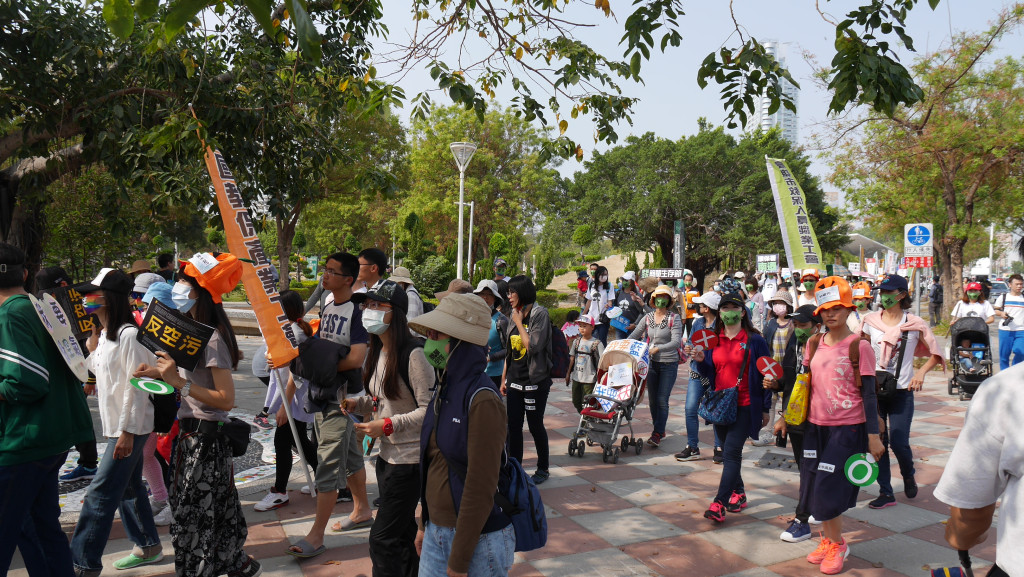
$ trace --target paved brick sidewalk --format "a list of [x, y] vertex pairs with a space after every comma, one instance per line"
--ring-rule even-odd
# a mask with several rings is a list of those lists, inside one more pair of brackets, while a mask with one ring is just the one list
[[[721, 468], [711, 463], [709, 447], [703, 460], [682, 464], [672, 458], [685, 444], [683, 413], [686, 384], [681, 376], [671, 398], [668, 436], [660, 449], [622, 455], [617, 465], [602, 463], [600, 451], [590, 448], [582, 459], [567, 455], [568, 440], [577, 423], [566, 386], [554, 385], [546, 421], [550, 432], [552, 478], [541, 487], [549, 519], [549, 543], [544, 549], [516, 556], [515, 576], [626, 575], [786, 577], [821, 575], [804, 557], [816, 544], [814, 540], [792, 545], [778, 540], [794, 511], [798, 480], [795, 470], [757, 467], [755, 463], [767, 453], [792, 455], [788, 449], [745, 447], [743, 473], [750, 505], [742, 514], [730, 514], [724, 524], [714, 524], [701, 516], [717, 489]], [[920, 493], [915, 500], [904, 499], [894, 458], [893, 463], [898, 506], [874, 512], [865, 506], [878, 492], [874, 487], [863, 491], [857, 508], [848, 512], [844, 529], [852, 547], [844, 574], [854, 576], [926, 576], [928, 568], [955, 564], [957, 555], [942, 539], [948, 509], [931, 495], [962, 424], [966, 405], [945, 395], [946, 383], [940, 373], [931, 373], [926, 382], [927, 394], [918, 394], [912, 435]], [[344, 535], [328, 533], [326, 544], [331, 548], [320, 557], [300, 563], [283, 553], [290, 542], [303, 537], [313, 521], [313, 500], [297, 491], [304, 482], [294, 476], [289, 505], [274, 512], [256, 513], [251, 506], [264, 495], [261, 490], [242, 496], [250, 530], [246, 550], [262, 561], [266, 575], [295, 575], [297, 567], [307, 576], [371, 575], [366, 530]], [[164, 527], [165, 562], [137, 570], [117, 572], [125, 577], [173, 574], [172, 549]], [[103, 562], [108, 567], [131, 547], [117, 521]], [[973, 553], [979, 568], [994, 560], [995, 535]], [[650, 432], [649, 411], [643, 403], [634, 422], [637, 434], [646, 438]], [[337, 518], [351, 510], [351, 503], [336, 506]], [[711, 429], [703, 426], [701, 442], [711, 443]], [[536, 454], [526, 454], [526, 469], [531, 472]], [[372, 467], [368, 467], [372, 500], [375, 496]], [[17, 565], [10, 574], [17, 577], [27, 573]]]

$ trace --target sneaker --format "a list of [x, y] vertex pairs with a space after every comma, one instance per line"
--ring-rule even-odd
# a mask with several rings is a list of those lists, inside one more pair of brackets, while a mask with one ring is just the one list
[[142, 557], [135, 555], [134, 551], [127, 556], [113, 563], [114, 568], [118, 570], [123, 570], [135, 568], [141, 566], [160, 562], [164, 556], [161, 550], [158, 550], [155, 554], [149, 557]]
[[765, 433], [763, 432], [757, 440], [752, 441], [752, 445], [759, 447], [774, 445], [775, 441], [774, 435], [770, 433]]
[[747, 507], [747, 499], [745, 493], [739, 493], [734, 491], [730, 496], [729, 500], [726, 506], [726, 510], [731, 513], [737, 513]]
[[808, 520], [809, 524], [814, 525], [819, 525], [823, 522], [817, 519], [812, 515], [810, 515]]
[[824, 559], [820, 565], [820, 571], [824, 574], [832, 575], [840, 573], [843, 568], [844, 563], [850, 552], [845, 540], [841, 543], [831, 543]]
[[716, 464], [722, 464], [724, 461], [723, 452], [721, 448], [715, 446], [713, 453], [713, 462]]
[[172, 523], [173, 519], [172, 513], [169, 506], [161, 510], [158, 514], [154, 515], [154, 521], [155, 525], [159, 527], [164, 526], [168, 526]]
[[254, 418], [253, 422], [255, 426], [262, 430], [269, 430], [274, 428], [274, 424], [270, 422], [267, 414], [261, 413]]
[[311, 490], [309, 485], [304, 485], [300, 490], [301, 493], [305, 495], [311, 495]]
[[168, 507], [168, 502], [165, 500], [159, 500], [151, 499], [150, 502], [151, 510], [154, 516], [154, 517]]
[[918, 486], [914, 477], [904, 478], [904, 491], [905, 495], [908, 499], [912, 499], [916, 497], [918, 493]]
[[254, 505], [255, 512], [263, 512], [273, 510], [284, 506], [288, 504], [289, 498], [286, 493], [279, 493], [274, 491], [273, 486], [270, 491], [263, 499]]
[[650, 437], [647, 439], [646, 443], [650, 446], [656, 448], [660, 446], [660, 441], [664, 436], [658, 433], [652, 433]]
[[227, 573], [228, 577], [259, 577], [262, 573], [262, 567], [260, 563], [251, 556], [249, 556], [247, 562], [238, 570]]
[[726, 517], [726, 508], [720, 503], [714, 500], [711, 504], [708, 510], [704, 512], [704, 517], [713, 521], [720, 523], [724, 522]]
[[893, 495], [880, 494], [877, 498], [868, 503], [870, 509], [881, 509], [886, 507], [895, 506], [897, 503]]
[[535, 485], [539, 485], [543, 483], [550, 478], [549, 470], [544, 470], [538, 469], [532, 477], [532, 479]]
[[794, 543], [801, 542], [810, 538], [811, 534], [809, 523], [802, 523], [795, 519], [789, 524], [787, 529], [780, 535], [780, 539], [785, 542]]
[[347, 502], [352, 502], [353, 500], [352, 494], [350, 490], [346, 488], [339, 490], [338, 495], [336, 502], [338, 503]]
[[820, 565], [824, 560], [831, 546], [831, 541], [822, 535], [820, 539], [819, 546], [813, 551], [807, 555], [806, 560], [810, 563]]
[[94, 478], [97, 472], [97, 468], [89, 468], [79, 465], [71, 471], [59, 477], [59, 481], [66, 482], [80, 480], [89, 480]]
[[699, 448], [692, 448], [688, 446], [681, 452], [676, 454], [675, 457], [676, 460], [682, 462], [697, 460], [701, 458]]

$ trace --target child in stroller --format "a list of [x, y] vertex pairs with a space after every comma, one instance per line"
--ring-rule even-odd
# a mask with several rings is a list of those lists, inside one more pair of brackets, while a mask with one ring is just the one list
[[[569, 455], [583, 457], [587, 446], [599, 445], [603, 448], [603, 461], [617, 463], [620, 451], [625, 452], [632, 446], [638, 455], [643, 451], [643, 439], [635, 437], [631, 423], [633, 414], [644, 393], [647, 373], [650, 360], [647, 344], [641, 341], [625, 339], [610, 342], [599, 359], [596, 385], [592, 393], [583, 397], [584, 406], [581, 412], [579, 424], [569, 443]], [[619, 432], [624, 423], [630, 433], [619, 438]]]
[[950, 343], [950, 357], [953, 373], [948, 386], [948, 393], [952, 395], [958, 392], [960, 400], [968, 400], [975, 393], [982, 382], [992, 375], [992, 353], [988, 325], [983, 317], [964, 317], [959, 319], [951, 326]]

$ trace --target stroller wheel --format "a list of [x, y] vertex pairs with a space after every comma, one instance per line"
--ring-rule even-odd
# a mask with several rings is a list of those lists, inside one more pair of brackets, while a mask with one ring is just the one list
[[589, 446], [593, 446], [593, 441], [589, 438], [586, 439], [586, 444]]
[[621, 449], [624, 453], [627, 450], [630, 445], [630, 441], [629, 437], [625, 436], [624, 436], [621, 441]]
[[577, 441], [577, 456], [581, 459], [584, 455], [586, 444], [581, 441]]
[[608, 463], [610, 458], [609, 451], [605, 448], [602, 455], [602, 459], [604, 463]]
[[577, 443], [576, 439], [573, 439], [569, 441], [568, 454], [571, 456], [575, 455], [576, 451], [576, 445]]
[[614, 452], [612, 457], [612, 461], [613, 465], [618, 463], [620, 451], [618, 447], [614, 449]]
[[948, 384], [948, 394], [952, 396], [954, 394], [955, 390], [955, 380], [951, 378]]
[[642, 439], [636, 439], [636, 443], [635, 450], [636, 454], [639, 455], [642, 453], [644, 444]]

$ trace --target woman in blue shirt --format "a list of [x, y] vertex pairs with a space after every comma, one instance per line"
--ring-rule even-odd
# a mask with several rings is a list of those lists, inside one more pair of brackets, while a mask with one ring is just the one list
[[500, 312], [502, 301], [499, 290], [495, 281], [488, 279], [480, 281], [474, 293], [480, 296], [492, 310], [491, 325], [487, 346], [487, 362], [486, 373], [496, 385], [500, 386], [501, 379], [505, 358], [507, 354], [507, 347], [503, 337], [507, 332], [509, 319]]

